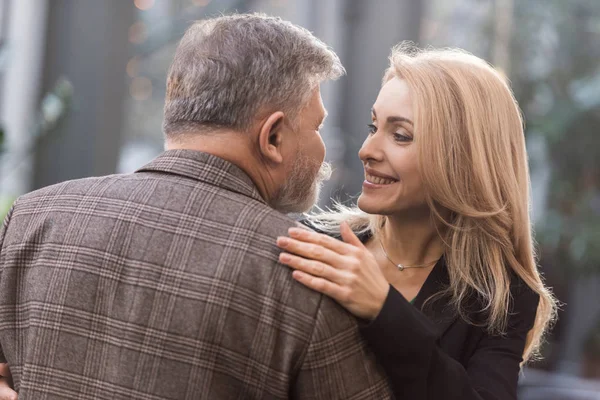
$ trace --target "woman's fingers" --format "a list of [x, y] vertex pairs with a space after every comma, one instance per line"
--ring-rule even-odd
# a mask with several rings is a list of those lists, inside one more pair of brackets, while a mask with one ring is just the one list
[[17, 394], [11, 387], [11, 375], [9, 367], [7, 363], [0, 363], [0, 400], [17, 400]]
[[345, 221], [341, 223], [340, 227], [340, 231], [342, 238], [346, 243], [356, 247], [363, 248], [365, 248], [363, 244], [360, 240], [355, 234], [346, 222]]
[[279, 261], [294, 269], [293, 275], [295, 279], [309, 288], [331, 297], [356, 316], [367, 319], [372, 319], [380, 312], [389, 291], [389, 284], [383, 275], [374, 257], [353, 232], [346, 223], [342, 223], [340, 230], [344, 242], [321, 234], [301, 229], [289, 228], [290, 237], [279, 237], [276, 244], [285, 251], [280, 254]]
[[277, 244], [280, 248], [286, 251], [308, 259], [314, 260], [338, 267], [341, 256], [337, 253], [321, 245], [292, 238], [284, 237], [278, 237]]
[[313, 276], [304, 272], [296, 270], [292, 273], [293, 278], [309, 288], [316, 291], [324, 294], [332, 298], [338, 302], [343, 303], [346, 299], [347, 296], [345, 296], [346, 290], [342, 287], [328, 280], [318, 277]]
[[324, 263], [318, 261], [306, 259], [289, 253], [281, 253], [279, 257], [280, 262], [294, 269], [314, 276], [323, 278], [330, 281], [338, 284], [343, 282], [343, 272], [336, 269]]
[[0, 400], [15, 400], [19, 399], [17, 393], [13, 390], [11, 388], [7, 378], [0, 378]]
[[345, 255], [353, 251], [352, 247], [342, 241], [326, 235], [298, 228], [290, 228], [288, 231], [289, 235], [294, 239], [305, 242], [312, 243], [316, 245], [319, 245], [336, 253], [341, 255]]

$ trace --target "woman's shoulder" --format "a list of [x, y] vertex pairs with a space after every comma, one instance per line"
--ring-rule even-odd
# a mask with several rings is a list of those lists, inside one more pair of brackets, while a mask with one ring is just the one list
[[520, 276], [513, 272], [511, 275], [509, 311], [509, 317], [508, 319], [509, 327], [523, 321], [531, 321], [532, 326], [535, 319], [540, 298], [539, 294], [532, 289]]
[[[506, 320], [506, 331], [523, 330], [529, 330], [534, 324], [540, 297], [524, 280], [515, 273], [511, 273], [510, 293], [506, 310], [507, 315]], [[487, 311], [490, 308], [484, 307], [483, 301], [477, 301], [479, 310], [471, 314], [473, 320], [484, 324], [478, 326], [486, 332], [487, 326], [489, 314]]]
[[[506, 324], [506, 328], [509, 330], [519, 327], [527, 326], [528, 330], [534, 323], [540, 296], [520, 277], [515, 273], [510, 273], [510, 289], [508, 305], [505, 309], [507, 315]], [[465, 300], [463, 304], [463, 315], [469, 319], [465, 322], [469, 325], [472, 325], [482, 331], [487, 331], [488, 328], [490, 307], [486, 300], [476, 293], [471, 293]]]

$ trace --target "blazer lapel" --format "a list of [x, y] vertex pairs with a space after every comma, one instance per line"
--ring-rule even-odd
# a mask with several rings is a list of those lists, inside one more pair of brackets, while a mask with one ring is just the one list
[[440, 338], [456, 320], [458, 316], [453, 307], [449, 305], [445, 298], [441, 298], [425, 303], [428, 298], [438, 293], [442, 290], [448, 287], [450, 283], [445, 258], [442, 256], [429, 275], [414, 301], [414, 306], [421, 310], [436, 326]]

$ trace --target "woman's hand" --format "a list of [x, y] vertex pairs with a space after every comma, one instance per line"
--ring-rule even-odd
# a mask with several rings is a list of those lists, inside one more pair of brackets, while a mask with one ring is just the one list
[[17, 393], [11, 389], [11, 381], [12, 377], [9, 368], [8, 364], [4, 363], [0, 363], [0, 400], [17, 400]]
[[278, 246], [286, 251], [281, 253], [279, 258], [280, 262], [294, 268], [293, 277], [306, 286], [331, 297], [357, 317], [372, 320], [378, 315], [386, 299], [389, 289], [389, 284], [380, 269], [374, 257], [354, 234], [346, 223], [342, 223], [340, 230], [344, 242], [325, 235], [298, 228], [289, 228], [289, 237], [278, 237], [277, 242]]

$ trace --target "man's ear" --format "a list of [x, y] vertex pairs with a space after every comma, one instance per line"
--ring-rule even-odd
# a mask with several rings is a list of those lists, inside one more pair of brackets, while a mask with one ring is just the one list
[[284, 120], [286, 115], [281, 111], [277, 111], [268, 116], [268, 117], [260, 127], [258, 138], [259, 150], [262, 156], [263, 157], [270, 162], [280, 164], [283, 160], [282, 149], [282, 145], [284, 137], [283, 133], [285, 128]]

